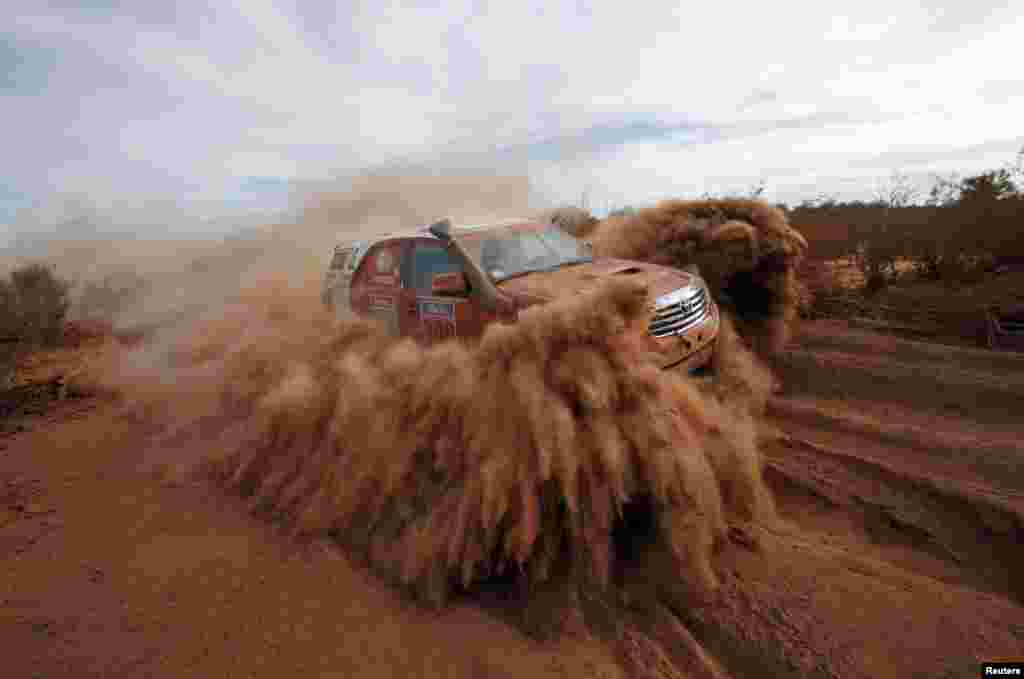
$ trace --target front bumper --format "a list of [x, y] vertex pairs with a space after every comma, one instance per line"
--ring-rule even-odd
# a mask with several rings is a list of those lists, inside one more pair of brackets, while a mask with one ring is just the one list
[[708, 343], [703, 347], [695, 352], [688, 355], [676, 362], [663, 366], [663, 369], [681, 370], [690, 373], [700, 370], [709, 364], [714, 354], [717, 337], [716, 339]]
[[687, 330], [683, 334], [660, 338], [651, 337], [651, 341], [656, 345], [659, 365], [664, 369], [684, 369], [690, 371], [696, 370], [708, 363], [713, 355], [720, 328], [720, 318], [717, 305], [713, 305], [708, 315], [703, 322]]

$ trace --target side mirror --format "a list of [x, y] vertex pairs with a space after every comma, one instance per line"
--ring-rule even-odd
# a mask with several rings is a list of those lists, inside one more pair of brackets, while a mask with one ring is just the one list
[[439, 221], [433, 224], [428, 228], [429, 232], [440, 240], [446, 243], [451, 239], [450, 232], [451, 224], [450, 220], [446, 218]]
[[440, 296], [463, 296], [468, 294], [469, 288], [467, 280], [463, 272], [459, 271], [437, 274], [431, 278], [431, 290], [432, 294]]

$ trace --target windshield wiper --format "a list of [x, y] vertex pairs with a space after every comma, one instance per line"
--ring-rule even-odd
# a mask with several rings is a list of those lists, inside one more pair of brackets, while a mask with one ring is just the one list
[[495, 282], [500, 283], [510, 279], [519, 277], [533, 273], [544, 272], [551, 272], [563, 267], [593, 262], [593, 259], [589, 257], [568, 260], [544, 267], [531, 268], [505, 275], [498, 279], [495, 279]]
[[511, 279], [523, 276], [528, 274], [535, 273], [538, 269], [529, 269], [520, 271], [505, 275], [499, 278], [494, 279], [496, 283], [501, 283]]
[[576, 265], [593, 262], [592, 258], [576, 258], [578, 259], [566, 260], [542, 269], [544, 271], [553, 271], [563, 267]]

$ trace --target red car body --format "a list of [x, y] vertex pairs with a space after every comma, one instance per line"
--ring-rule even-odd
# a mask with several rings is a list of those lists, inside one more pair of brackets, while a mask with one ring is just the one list
[[[469, 256], [468, 266], [479, 271], [466, 271], [467, 264], [450, 254], [445, 243], [427, 228], [337, 247], [323, 287], [323, 302], [338, 311], [381, 321], [391, 334], [413, 338], [424, 344], [454, 338], [469, 340], [480, 336], [491, 322], [514, 323], [523, 309], [568, 295], [576, 295], [612, 277], [629, 276], [640, 280], [649, 287], [654, 314], [646, 341], [662, 366], [694, 370], [706, 366], [713, 353], [719, 330], [719, 312], [703, 280], [694, 274], [643, 262], [590, 256], [583, 242], [571, 238], [556, 227], [523, 219], [479, 226], [450, 228], [450, 235]], [[511, 252], [519, 242], [541, 250], [549, 243], [554, 253], [544, 260], [547, 266], [523, 266], [519, 259], [507, 255], [493, 260], [502, 265], [519, 262], [521, 270], [510, 272], [487, 267], [488, 250]], [[487, 277], [495, 292], [490, 298], [462, 287], [473, 272]]]

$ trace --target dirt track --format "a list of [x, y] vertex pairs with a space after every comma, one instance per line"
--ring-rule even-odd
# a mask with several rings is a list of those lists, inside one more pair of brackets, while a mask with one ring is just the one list
[[[147, 435], [146, 425], [123, 414], [113, 402], [91, 399], [58, 403], [45, 415], [22, 420], [27, 429], [0, 440], [0, 636], [8, 649], [4, 674], [11, 677], [448, 676], [715, 676], [802, 676], [835, 677], [976, 677], [979, 660], [1024, 659], [1024, 581], [1018, 568], [1024, 545], [1024, 356], [917, 343], [819, 322], [807, 325], [793, 349], [776, 366], [786, 390], [772, 401], [763, 437], [767, 460], [766, 477], [785, 521], [767, 531], [761, 550], [730, 547], [720, 556], [722, 587], [712, 600], [688, 610], [632, 610], [622, 615], [589, 611], [590, 629], [572, 625], [557, 640], [531, 640], [507, 621], [499, 602], [462, 602], [436, 615], [415, 607], [326, 545], [300, 550], [270, 526], [248, 516], [241, 503], [201, 485], [157, 481], [138, 456]], [[527, 614], [542, 618], [553, 609], [537, 604]]]

